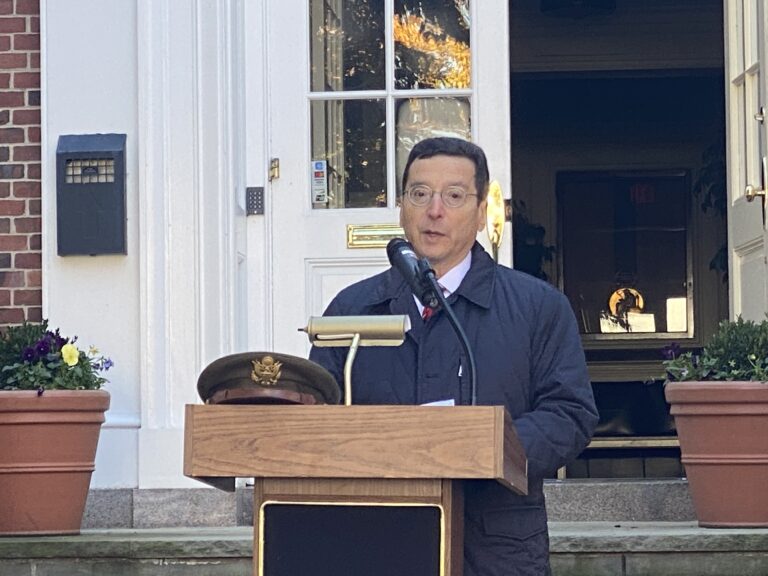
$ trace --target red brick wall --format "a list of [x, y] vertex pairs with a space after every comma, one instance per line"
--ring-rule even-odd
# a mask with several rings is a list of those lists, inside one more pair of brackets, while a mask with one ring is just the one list
[[41, 269], [41, 208], [40, 41], [39, 0], [0, 0], [0, 325], [15, 324], [25, 321], [40, 321], [42, 316]]

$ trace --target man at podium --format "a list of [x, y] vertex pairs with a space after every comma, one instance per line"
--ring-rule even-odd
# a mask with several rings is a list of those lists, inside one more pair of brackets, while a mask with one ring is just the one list
[[[579, 454], [588, 443], [598, 419], [576, 322], [568, 300], [550, 284], [496, 263], [475, 239], [485, 226], [489, 173], [484, 152], [477, 145], [455, 138], [429, 138], [414, 145], [404, 169], [400, 222], [418, 258], [427, 258], [450, 305], [467, 336], [476, 363], [475, 403], [505, 406], [512, 417], [528, 460], [528, 496], [517, 495], [493, 481], [470, 481], [465, 484], [464, 576], [540, 576], [549, 574], [549, 547], [543, 481]], [[324, 313], [331, 316], [409, 314], [412, 327], [401, 346], [360, 348], [352, 370], [353, 404], [415, 404], [442, 403], [469, 404], [467, 359], [443, 308], [425, 309], [398, 270], [391, 269], [341, 290]], [[343, 389], [346, 349], [315, 347], [309, 357], [328, 369]]]

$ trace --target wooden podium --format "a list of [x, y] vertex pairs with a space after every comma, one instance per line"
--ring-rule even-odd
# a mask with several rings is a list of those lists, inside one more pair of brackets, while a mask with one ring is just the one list
[[[254, 477], [254, 576], [281, 576], [298, 573], [327, 574], [418, 574], [440, 576], [461, 576], [463, 565], [463, 480], [476, 479], [494, 480], [519, 493], [527, 493], [526, 460], [509, 415], [502, 406], [343, 406], [187, 405], [186, 410], [184, 457], [184, 474], [224, 490], [234, 490], [236, 477]], [[311, 571], [299, 567], [302, 561]]]

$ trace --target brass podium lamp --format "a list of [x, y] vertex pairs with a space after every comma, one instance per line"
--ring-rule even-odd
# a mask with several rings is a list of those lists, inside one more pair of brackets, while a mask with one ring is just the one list
[[310, 317], [307, 327], [298, 329], [307, 333], [310, 341], [313, 345], [320, 347], [349, 347], [344, 369], [345, 406], [352, 405], [351, 379], [352, 365], [359, 346], [398, 346], [402, 344], [405, 338], [405, 333], [411, 328], [410, 319], [407, 315], [372, 315], [370, 316], [334, 316]]

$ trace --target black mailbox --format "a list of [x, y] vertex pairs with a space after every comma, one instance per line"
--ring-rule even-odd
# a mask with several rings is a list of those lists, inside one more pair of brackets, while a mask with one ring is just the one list
[[87, 135], [63, 135], [59, 137], [57, 149], [57, 233], [58, 255], [126, 254], [126, 223], [125, 134], [91, 134]]

